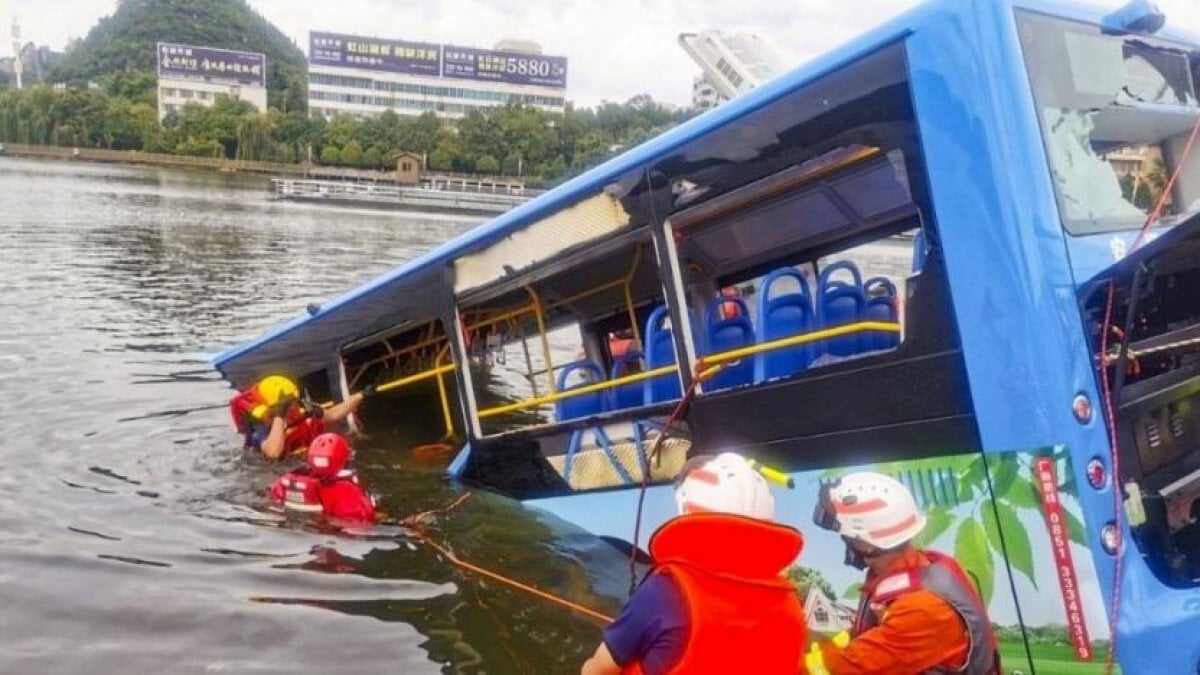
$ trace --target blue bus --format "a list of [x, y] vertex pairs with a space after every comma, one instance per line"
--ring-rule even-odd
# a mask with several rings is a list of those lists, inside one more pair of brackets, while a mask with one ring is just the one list
[[216, 357], [215, 365], [235, 387], [276, 372], [297, 378], [311, 394], [338, 400], [371, 383], [386, 394], [371, 401], [371, 418], [424, 426], [430, 443], [451, 439], [460, 450], [448, 470], [456, 479], [543, 507], [602, 535], [630, 538], [639, 485], [648, 480], [647, 528], [671, 516], [668, 480], [690, 454], [734, 449], [791, 475], [797, 489], [779, 493], [777, 511], [809, 539], [798, 566], [830, 582], [804, 599], [814, 633], [843, 628], [856, 597], [856, 572], [843, 566], [841, 543], [808, 522], [821, 480], [861, 466], [891, 473], [911, 487], [930, 517], [921, 544], [953, 553], [974, 578], [999, 630], [1006, 670], [1045, 673], [1101, 672], [1110, 653], [1126, 673], [1191, 673], [1200, 669], [1200, 248], [1200, 160], [1190, 157], [1200, 124], [1200, 36], [1176, 30], [1150, 3], [1136, 1], [1108, 12], [1050, 0], [934, 0], [763, 86], [644, 144], [308, 313]]

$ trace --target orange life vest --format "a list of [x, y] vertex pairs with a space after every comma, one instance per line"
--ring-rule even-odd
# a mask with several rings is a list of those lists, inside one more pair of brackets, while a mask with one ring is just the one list
[[[783, 574], [803, 549], [803, 539], [799, 531], [787, 526], [729, 514], [697, 513], [674, 518], [655, 531], [648, 545], [655, 564], [651, 573], [668, 575], [677, 586], [687, 607], [689, 634], [682, 655], [670, 672], [679, 675], [742, 673], [794, 675], [798, 671], [807, 637], [804, 613], [796, 588]], [[643, 673], [640, 662], [625, 666], [623, 673]]]

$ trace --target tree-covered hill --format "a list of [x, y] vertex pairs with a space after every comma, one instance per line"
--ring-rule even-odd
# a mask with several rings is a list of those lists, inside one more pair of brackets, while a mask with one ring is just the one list
[[270, 105], [283, 111], [302, 110], [306, 107], [306, 67], [304, 54], [285, 34], [251, 8], [245, 0], [120, 0], [115, 14], [102, 19], [91, 29], [86, 38], [70, 47], [64, 59], [51, 75], [51, 81], [79, 83], [88, 80], [99, 81], [116, 72], [153, 72], [156, 67], [156, 42], [163, 41], [265, 53], [267, 60], [267, 81]]

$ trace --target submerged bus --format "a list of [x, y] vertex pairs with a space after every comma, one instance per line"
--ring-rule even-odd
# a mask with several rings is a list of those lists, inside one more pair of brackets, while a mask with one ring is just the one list
[[[835, 632], [852, 613], [858, 573], [842, 565], [842, 543], [808, 522], [821, 480], [860, 466], [886, 471], [911, 486], [930, 518], [921, 543], [954, 554], [975, 579], [1000, 634], [1006, 670], [1045, 673], [1101, 672], [1114, 636], [1119, 667], [1129, 673], [1192, 673], [1200, 668], [1200, 220], [1200, 160], [1190, 157], [1200, 123], [1200, 37], [1180, 31], [1143, 1], [1108, 12], [1050, 0], [934, 0], [776, 80], [662, 135], [214, 360], [218, 370], [239, 388], [272, 372], [294, 376], [314, 395], [340, 399], [370, 383], [388, 393], [371, 401], [371, 418], [439, 420], [428, 441], [450, 438], [462, 448], [448, 470], [456, 479], [544, 507], [598, 533], [630, 538], [639, 484], [648, 478], [647, 527], [671, 516], [668, 481], [689, 454], [733, 449], [793, 475], [797, 488], [777, 495], [779, 518], [804, 530], [808, 543], [798, 565], [825, 579], [804, 598], [813, 632]], [[689, 388], [696, 396], [669, 430], [665, 423]], [[646, 450], [666, 432], [660, 455], [648, 463]], [[720, 371], [699, 383], [696, 374], [716, 364]]]

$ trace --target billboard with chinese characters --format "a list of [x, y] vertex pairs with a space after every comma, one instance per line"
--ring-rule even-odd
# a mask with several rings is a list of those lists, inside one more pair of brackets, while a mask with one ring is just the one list
[[479, 49], [446, 45], [443, 49], [443, 76], [449, 78], [502, 82], [511, 84], [566, 88], [567, 59], [563, 57]]
[[158, 78], [166, 79], [196, 80], [259, 87], [265, 87], [266, 57], [259, 53], [160, 42], [157, 46]]
[[436, 44], [365, 37], [351, 35], [314, 31], [310, 33], [309, 63], [437, 77], [441, 72], [441, 55], [440, 46]]

